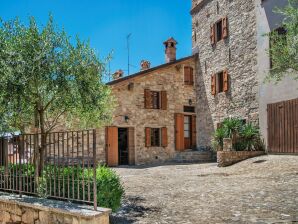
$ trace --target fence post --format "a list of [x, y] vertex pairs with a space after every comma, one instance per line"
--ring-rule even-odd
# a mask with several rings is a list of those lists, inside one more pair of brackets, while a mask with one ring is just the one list
[[94, 203], [94, 209], [96, 212], [97, 208], [97, 192], [96, 175], [97, 164], [96, 153], [96, 131], [97, 130], [93, 129], [93, 187]]

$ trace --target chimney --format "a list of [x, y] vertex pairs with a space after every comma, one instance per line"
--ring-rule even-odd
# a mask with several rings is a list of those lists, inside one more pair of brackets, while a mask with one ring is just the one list
[[172, 38], [170, 38], [166, 41], [164, 42], [165, 48], [165, 55], [166, 63], [168, 63], [172, 62], [176, 60], [176, 45], [178, 44], [176, 40], [175, 39], [171, 37]]
[[146, 60], [142, 60], [140, 66], [141, 64], [141, 71], [143, 71], [149, 69], [150, 69], [151, 62], [150, 64], [150, 62]]
[[124, 73], [120, 68], [119, 70], [114, 73], [113, 75], [113, 79], [116, 80], [122, 78]]

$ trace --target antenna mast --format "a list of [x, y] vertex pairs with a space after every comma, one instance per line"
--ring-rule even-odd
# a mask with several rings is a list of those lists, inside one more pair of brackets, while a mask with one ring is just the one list
[[132, 34], [130, 34], [132, 33], [128, 34], [126, 38], [127, 38], [127, 43], [128, 57], [128, 75], [130, 75], [130, 42], [129, 44], [130, 38]]

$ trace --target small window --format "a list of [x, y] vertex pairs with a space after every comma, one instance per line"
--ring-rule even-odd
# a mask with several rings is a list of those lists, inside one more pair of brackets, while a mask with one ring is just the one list
[[216, 42], [217, 42], [223, 39], [222, 30], [222, 25], [223, 27], [222, 20], [220, 20], [220, 21], [216, 23]]
[[190, 138], [190, 116], [184, 116], [184, 137], [186, 138]]
[[152, 103], [153, 109], [160, 109], [160, 92], [155, 91], [151, 91]]
[[191, 106], [184, 106], [184, 112], [191, 113], [195, 113], [195, 107]]
[[217, 88], [218, 86], [217, 93], [225, 92], [224, 91], [224, 87], [223, 89], [224, 85], [224, 81], [223, 72], [219, 72], [221, 73], [218, 73], [216, 78], [217, 80]]
[[158, 128], [151, 128], [151, 146], [159, 147], [161, 145], [160, 142], [161, 142], [160, 139], [161, 141], [160, 133], [160, 129]]

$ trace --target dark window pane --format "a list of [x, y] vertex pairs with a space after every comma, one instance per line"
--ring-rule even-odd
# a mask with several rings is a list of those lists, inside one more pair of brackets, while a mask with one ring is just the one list
[[152, 103], [153, 109], [160, 109], [160, 93], [155, 91], [153, 91], [151, 92], [152, 96]]
[[218, 93], [223, 92], [223, 85], [224, 81], [223, 72], [221, 72], [217, 74], [217, 80], [218, 84], [217, 82], [218, 89]]
[[222, 38], [222, 20], [216, 23], [216, 41], [220, 41]]
[[151, 131], [151, 146], [160, 146], [160, 129], [158, 128], [152, 128]]
[[193, 113], [195, 112], [195, 107], [191, 106], [184, 106], [184, 112]]

